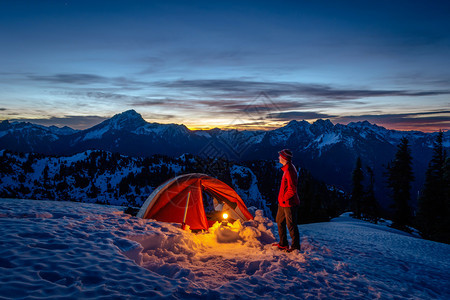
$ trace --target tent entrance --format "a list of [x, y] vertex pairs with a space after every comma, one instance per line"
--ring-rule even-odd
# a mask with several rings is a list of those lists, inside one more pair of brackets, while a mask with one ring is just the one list
[[223, 215], [224, 213], [228, 214], [228, 221], [233, 222], [239, 219], [242, 223], [247, 220], [239, 215], [239, 209], [237, 206], [237, 204], [230, 201], [224, 197], [210, 189], [203, 187], [202, 194], [204, 207], [209, 227], [212, 226], [216, 221], [220, 222], [224, 220]]

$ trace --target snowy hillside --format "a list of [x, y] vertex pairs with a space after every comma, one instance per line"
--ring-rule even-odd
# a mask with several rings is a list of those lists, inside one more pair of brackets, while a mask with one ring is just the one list
[[[391, 204], [384, 182], [385, 167], [393, 158], [401, 138], [406, 137], [410, 141], [415, 180], [412, 184], [412, 190], [415, 194], [422, 189], [426, 170], [432, 153], [432, 146], [438, 133], [426, 133], [415, 131], [401, 131], [389, 130], [366, 121], [347, 124], [334, 124], [329, 120], [318, 120], [313, 123], [293, 120], [283, 127], [267, 131], [227, 130], [216, 129], [201, 131], [191, 131], [185, 125], [149, 123], [135, 110], [128, 110], [112, 117], [93, 127], [78, 131], [65, 128], [46, 127], [38, 125], [5, 121], [0, 123], [0, 149], [22, 152], [44, 153], [50, 155], [61, 155], [65, 156], [95, 149], [131, 156], [150, 157], [155, 154], [177, 157], [185, 153], [203, 157], [221, 158], [240, 163], [255, 160], [271, 160], [276, 159], [278, 151], [286, 147], [293, 151], [295, 164], [309, 170], [314, 177], [331, 185], [339, 186], [348, 193], [351, 189], [351, 175], [356, 161], [359, 156], [364, 165], [370, 167], [374, 173], [375, 194], [382, 207], [388, 211]], [[450, 144], [450, 131], [445, 131], [443, 145], [448, 148]], [[415, 207], [417, 203], [410, 203]]]
[[269, 206], [264, 198], [261, 194], [258, 188], [258, 180], [254, 173], [252, 172], [250, 168], [245, 167], [236, 165], [233, 165], [230, 170], [232, 181], [232, 185], [237, 193], [242, 199], [247, 206], [254, 206], [263, 209], [264, 215], [268, 216], [272, 215], [270, 211]]
[[[348, 149], [355, 148], [362, 153], [374, 145], [379, 148], [395, 147], [402, 137], [407, 137], [413, 146], [422, 151], [431, 148], [437, 133], [425, 133], [417, 131], [403, 131], [389, 130], [366, 121], [346, 124], [334, 124], [329, 120], [320, 119], [311, 124], [305, 121], [299, 121], [293, 120], [283, 127], [267, 131], [227, 130], [216, 129], [201, 131], [192, 131], [182, 124], [170, 124], [148, 123], [134, 110], [129, 110], [115, 115], [99, 124], [84, 130], [74, 130], [68, 127], [60, 128], [53, 126], [48, 127], [27, 123], [4, 121], [0, 123], [0, 149], [6, 149], [24, 152], [34, 151], [49, 154], [65, 155], [92, 149], [121, 151], [121, 154], [132, 155], [139, 153], [146, 156], [154, 154], [165, 154], [180, 155], [185, 152], [193, 154], [204, 151], [205, 156], [209, 154], [206, 148], [213, 143], [215, 147], [219, 147], [220, 152], [228, 157], [241, 160], [257, 159], [271, 159], [274, 152], [263, 149], [274, 147], [278, 149], [289, 147], [296, 152], [311, 155], [316, 159], [321, 157], [323, 153], [331, 150], [335, 147], [341, 145]], [[450, 147], [450, 130], [444, 133], [444, 147]], [[138, 149], [145, 145], [147, 149]], [[134, 145], [127, 145], [132, 141]], [[378, 153], [384, 149], [377, 149]]]
[[450, 245], [418, 239], [392, 229], [355, 220], [343, 216], [328, 223], [320, 223], [300, 226], [302, 252], [282, 253], [271, 246], [274, 239], [270, 222], [257, 213], [256, 220], [230, 230], [215, 228], [208, 233], [198, 234], [182, 231], [173, 225], [149, 220], [143, 220], [124, 214], [120, 208], [78, 203], [0, 199], [0, 296], [6, 298], [46, 298], [50, 297], [71, 298], [107, 298], [226, 299], [242, 298], [253, 299], [450, 299]]
[[[0, 197], [21, 198], [43, 200], [66, 200], [128, 206], [141, 206], [154, 189], [169, 179], [181, 174], [192, 173], [203, 173], [211, 170], [201, 158], [188, 155], [183, 155], [177, 158], [171, 158], [158, 155], [149, 158], [131, 157], [103, 151], [86, 151], [71, 156], [61, 157], [47, 156], [30, 153], [15, 153], [5, 150], [0, 150]], [[265, 199], [260, 193], [257, 179], [250, 169], [241, 166], [221, 163], [223, 170], [216, 170], [211, 175], [221, 180], [231, 177], [227, 183], [235, 189], [247, 205], [263, 209], [268, 216], [269, 214]]]

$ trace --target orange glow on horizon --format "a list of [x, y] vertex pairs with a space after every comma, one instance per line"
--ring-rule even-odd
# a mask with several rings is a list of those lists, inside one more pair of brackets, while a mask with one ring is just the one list
[[[404, 131], [418, 131], [426, 133], [439, 132], [439, 130], [446, 131], [450, 130], [450, 123], [447, 122], [431, 124], [423, 124], [419, 122], [409, 122], [399, 123], [379, 122], [369, 121], [370, 123], [378, 126], [383, 127], [389, 130]], [[252, 124], [244, 125], [240, 124], [232, 125], [215, 125], [186, 125], [187, 128], [192, 131], [210, 130], [215, 129], [228, 130], [235, 129], [241, 131], [245, 130], [252, 131], [268, 131], [280, 128], [285, 126], [290, 122], [279, 122], [277, 123], [272, 123], [265, 125], [260, 124], [256, 125], [250, 125]], [[342, 123], [331, 120], [334, 125], [339, 124], [348, 124], [346, 123]], [[305, 120], [311, 124], [318, 120]]]
[[[404, 131], [418, 131], [426, 133], [439, 132], [440, 129], [444, 132], [450, 130], [450, 123], [443, 126], [430, 125], [408, 124], [398, 124], [398, 125], [386, 123], [372, 123], [378, 126], [383, 127], [389, 130]], [[247, 130], [248, 131], [268, 131], [272, 130], [277, 129], [286, 125], [286, 124], [279, 126], [258, 126], [250, 127], [246, 126], [242, 127], [238, 126], [207, 126], [203, 127], [201, 126], [187, 126], [188, 129], [192, 131], [206, 131], [214, 129], [228, 130], [235, 129], [239, 131]]]
[[268, 131], [276, 129], [284, 126], [285, 125], [279, 126], [260, 126], [262, 125], [256, 126], [210, 126], [204, 125], [206, 126], [186, 126], [189, 130], [193, 131], [197, 131], [206, 130], [204, 131], [215, 129], [228, 130], [232, 130], [234, 129], [240, 131], [246, 130], [251, 131]]
[[385, 128], [389, 130], [404, 131], [418, 131], [422, 132], [427, 133], [439, 132], [441, 130], [444, 132], [450, 130], [450, 124], [444, 124], [441, 126], [434, 124], [431, 125], [425, 124], [407, 123], [401, 124], [379, 123], [377, 125]]
[[276, 129], [284, 126], [289, 122], [272, 122], [267, 124], [238, 124], [222, 125], [216, 124], [218, 125], [200, 125], [196, 124], [188, 125], [184, 124], [188, 129], [192, 131], [205, 130], [219, 129], [224, 130], [231, 130], [233, 129], [241, 131], [243, 130], [258, 131], [268, 131]]

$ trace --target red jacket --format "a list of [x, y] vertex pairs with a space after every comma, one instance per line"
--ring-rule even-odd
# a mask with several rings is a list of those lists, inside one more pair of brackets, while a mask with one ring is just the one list
[[290, 207], [295, 206], [300, 204], [299, 198], [297, 192], [298, 177], [296, 168], [291, 164], [293, 163], [288, 162], [281, 168], [284, 172], [282, 177], [280, 189], [278, 197], [278, 202], [281, 207]]

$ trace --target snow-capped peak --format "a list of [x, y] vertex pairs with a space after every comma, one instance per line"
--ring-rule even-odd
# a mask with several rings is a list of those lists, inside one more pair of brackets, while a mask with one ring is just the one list
[[129, 128], [136, 128], [145, 125], [147, 122], [143, 119], [141, 115], [134, 110], [132, 109], [133, 110], [129, 110], [122, 113], [117, 114], [110, 119], [106, 121], [111, 128], [117, 130]]
[[386, 132], [387, 130], [387, 129], [381, 126], [375, 125], [377, 124], [372, 124], [366, 120], [364, 121], [356, 122], [352, 122], [347, 125], [348, 127], [358, 129], [368, 129], [374, 131], [379, 131]]
[[298, 130], [305, 130], [310, 128], [311, 124], [304, 120], [300, 121], [295, 120], [291, 120], [284, 128], [289, 128], [297, 131]]
[[134, 110], [129, 110], [115, 115], [110, 119], [106, 120], [99, 124], [87, 130], [83, 140], [98, 139], [102, 137], [106, 132], [113, 131], [122, 130], [133, 131], [143, 126], [148, 123], [142, 118], [142, 116]]
[[79, 130], [74, 129], [67, 126], [62, 127], [58, 127], [53, 125], [45, 128], [49, 129], [48, 130], [55, 134], [60, 135], [69, 135], [73, 134], [77, 132], [79, 132]]
[[321, 119], [317, 119], [311, 126], [311, 131], [316, 133], [319, 132], [327, 132], [333, 130], [334, 126], [334, 124], [328, 119], [325, 120]]
[[159, 136], [162, 136], [167, 135], [170, 137], [174, 137], [178, 135], [185, 135], [189, 134], [190, 130], [184, 125], [180, 125], [171, 123], [171, 124], [150, 123], [146, 123], [145, 125], [140, 127], [134, 131], [133, 132], [133, 133], [143, 135], [155, 134]]

